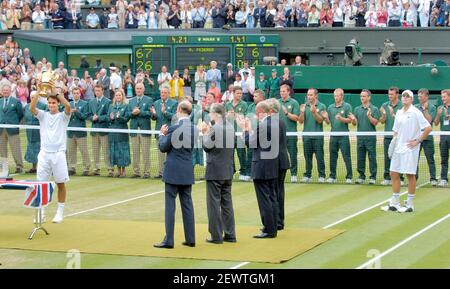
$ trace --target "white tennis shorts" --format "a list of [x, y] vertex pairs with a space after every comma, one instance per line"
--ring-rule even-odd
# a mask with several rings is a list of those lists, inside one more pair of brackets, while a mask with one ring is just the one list
[[414, 151], [410, 151], [403, 153], [398, 153], [394, 152], [391, 161], [390, 167], [390, 171], [391, 171], [403, 174], [408, 174], [415, 175], [417, 170], [418, 164], [419, 154], [419, 150], [412, 150]]
[[40, 151], [38, 155], [37, 174], [37, 181], [51, 181], [51, 178], [53, 175], [55, 183], [65, 183], [69, 181], [68, 169], [66, 159], [66, 153], [63, 151], [52, 153]]

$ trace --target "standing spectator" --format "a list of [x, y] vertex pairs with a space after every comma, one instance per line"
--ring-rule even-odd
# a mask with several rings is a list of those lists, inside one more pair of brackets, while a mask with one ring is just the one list
[[[172, 122], [172, 118], [176, 115], [177, 106], [177, 102], [174, 100], [169, 98], [170, 91], [170, 87], [161, 87], [160, 91], [161, 97], [159, 100], [155, 101], [154, 105], [151, 109], [152, 119], [156, 121], [155, 130], [160, 130], [163, 125], [169, 126]], [[158, 174], [155, 178], [162, 178], [163, 175], [164, 163], [166, 159], [166, 153], [159, 151], [158, 154], [159, 170]]]
[[206, 76], [206, 80], [208, 85], [208, 89], [210, 88], [211, 84], [212, 80], [213, 81], [216, 83], [216, 87], [221, 91], [221, 84], [220, 86], [221, 78], [221, 73], [219, 69], [217, 69], [217, 62], [215, 61], [211, 61], [210, 64], [210, 69], [207, 71]]
[[288, 9], [286, 6], [285, 11], [285, 16], [286, 20], [285, 25], [287, 27], [295, 27], [296, 25], [297, 20], [295, 16], [295, 12], [298, 4], [294, 2], [293, 2], [291, 7], [290, 5]]
[[184, 96], [183, 92], [183, 88], [184, 84], [183, 78], [180, 78], [178, 70], [174, 70], [172, 78], [169, 80], [170, 90], [170, 97], [178, 101]]
[[239, 28], [244, 28], [246, 27], [247, 15], [246, 8], [244, 4], [242, 4], [239, 6], [239, 10], [236, 12], [235, 17], [236, 27]]
[[134, 82], [131, 76], [132, 75], [125, 75], [124, 78], [123, 82], [123, 86], [122, 88], [127, 99], [132, 98], [134, 95]]
[[[329, 123], [326, 107], [323, 103], [319, 102], [317, 89], [312, 88], [307, 91], [307, 103], [300, 106], [299, 124], [304, 124], [304, 128], [303, 132], [323, 132], [323, 121]], [[303, 136], [303, 145], [306, 168], [302, 182], [307, 183], [311, 181], [313, 164], [313, 155], [316, 156], [318, 176], [318, 183], [325, 183], [325, 172], [324, 149], [324, 136]]]
[[179, 9], [177, 4], [172, 4], [167, 19], [167, 24], [169, 25], [169, 29], [170, 28], [178, 29], [181, 24], [182, 23]]
[[162, 66], [161, 68], [161, 72], [158, 75], [157, 80], [159, 87], [160, 92], [163, 87], [168, 88], [170, 92], [170, 84], [169, 82], [172, 78], [171, 74], [167, 71], [167, 67], [166, 66]]
[[14, 6], [11, 4], [9, 4], [9, 6], [6, 12], [6, 20], [7, 28], [10, 30], [15, 30], [20, 29], [20, 20], [21, 14], [20, 9], [15, 6]]
[[299, 3], [295, 11], [295, 16], [297, 20], [297, 27], [307, 27], [308, 25], [308, 9], [305, 3]]
[[193, 7], [191, 14], [192, 12], [193, 24], [193, 28], [203, 28], [205, 24], [206, 12], [204, 7], [202, 5], [201, 7], [201, 2], [197, 0], [197, 1], [194, 2], [194, 9]]
[[[109, 114], [108, 116], [109, 107], [111, 104], [111, 100], [110, 100], [104, 96], [103, 88], [101, 84], [97, 84], [94, 88], [95, 98], [89, 102], [89, 119], [92, 123], [92, 128], [101, 128], [103, 129], [108, 128], [109, 120]], [[110, 160], [110, 153], [108, 143], [108, 133], [102, 132], [91, 132], [92, 140], [93, 157], [95, 165], [95, 168], [91, 175], [96, 176], [100, 176], [100, 150], [102, 150], [105, 164], [109, 171], [108, 175], [111, 177], [113, 176], [113, 172]]]
[[128, 29], [134, 29], [138, 28], [138, 17], [137, 12], [134, 7], [133, 5], [128, 5], [127, 10], [125, 14], [125, 28]]
[[264, 95], [268, 95], [269, 89], [269, 83], [265, 78], [265, 76], [263, 72], [260, 72], [259, 75], [259, 77], [255, 84], [255, 88], [256, 90], [260, 90], [265, 93], [264, 94]]
[[[12, 95], [11, 86], [10, 84], [6, 84], [1, 87], [2, 98], [0, 98], [0, 124], [20, 124], [21, 120], [23, 116], [23, 111], [21, 102], [17, 98], [10, 96]], [[0, 157], [4, 158], [8, 158], [7, 146], [8, 142], [12, 153], [13, 157], [16, 164], [16, 173], [23, 173], [23, 164], [19, 133], [19, 128], [7, 128], [9, 129], [2, 128], [0, 131]]]
[[255, 23], [255, 27], [259, 28], [260, 27], [266, 27], [266, 5], [264, 0], [258, 0], [258, 6], [255, 10], [254, 13]]
[[269, 91], [268, 98], [275, 98], [279, 99], [280, 97], [280, 83], [279, 78], [277, 75], [277, 71], [274, 67], [271, 71], [271, 76], [268, 80]]
[[[424, 139], [420, 145], [419, 158], [420, 154], [423, 148], [429, 169], [430, 181], [431, 186], [437, 186], [436, 172], [436, 168], [434, 156], [435, 152], [435, 146], [433, 136], [429, 136], [425, 139]], [[418, 97], [419, 103], [414, 106], [419, 109], [425, 118], [430, 124], [432, 126], [437, 113], [436, 106], [430, 103], [429, 102], [429, 93], [428, 89], [423, 88], [418, 90]], [[417, 180], [419, 177], [419, 167], [417, 167], [416, 178]]]
[[[436, 117], [434, 121], [435, 126], [440, 125], [440, 130], [446, 132], [450, 132], [450, 90], [446, 89], [441, 91], [441, 98], [443, 103], [438, 109]], [[450, 135], [440, 135], [440, 141], [439, 145], [441, 160], [441, 174], [440, 181], [438, 185], [440, 187], [448, 187], [448, 164], [449, 160], [450, 140]]]
[[229, 63], [228, 62], [226, 71], [224, 73], [223, 78], [225, 82], [226, 87], [230, 87], [229, 86], [231, 83], [233, 86], [235, 79], [235, 72], [233, 71], [233, 67], [231, 63]]
[[333, 1], [332, 10], [333, 18], [333, 22], [332, 27], [343, 27], [343, 21], [344, 17], [343, 12], [340, 6], [339, 5], [339, 1]]
[[377, 21], [377, 14], [375, 10], [375, 7], [372, 3], [369, 7], [369, 9], [365, 15], [365, 23], [366, 27], [372, 28], [377, 27], [378, 22]]
[[388, 10], [388, 26], [391, 27], [400, 27], [401, 25], [401, 21], [400, 21], [402, 14], [402, 9], [400, 5], [399, 7], [397, 0], [392, 0], [391, 5], [389, 5]]
[[118, 23], [118, 28], [123, 29], [125, 28], [126, 19], [126, 13], [128, 5], [127, 1], [123, 0], [117, 0], [115, 6], [115, 10], [117, 11]]
[[107, 8], [103, 8], [103, 11], [99, 18], [100, 18], [100, 27], [101, 29], [105, 29], [108, 28], [109, 20], [109, 15], [108, 10]]
[[227, 14], [225, 10], [222, 5], [221, 1], [220, 0], [216, 0], [214, 8], [212, 10], [212, 15], [211, 15], [213, 19], [213, 28], [222, 28], [224, 24], [225, 26], [226, 20], [226, 18]]
[[358, 8], [354, 5], [353, 0], [347, 0], [346, 4], [344, 8], [344, 27], [355, 27], [356, 23], [356, 16]]
[[308, 14], [308, 27], [319, 27], [320, 15], [319, 11], [317, 9], [316, 5], [312, 5]]
[[249, 28], [253, 28], [255, 27], [254, 10], [255, 10], [254, 3], [250, 1], [247, 7], [247, 16], [246, 27]]
[[[353, 176], [352, 168], [350, 142], [349, 136], [331, 136], [329, 145], [330, 163], [330, 174], [327, 183], [336, 183], [337, 175], [336, 175], [338, 155], [340, 149], [346, 168], [346, 184], [351, 184]], [[334, 90], [334, 95], [335, 103], [329, 105], [327, 110], [329, 123], [331, 124], [331, 132], [349, 132], [348, 126], [351, 121], [350, 116], [352, 112], [352, 106], [344, 101], [344, 91], [339, 88]]]
[[157, 29], [158, 27], [158, 14], [156, 10], [156, 6], [152, 5], [151, 5], [148, 11], [148, 29]]
[[205, 23], [204, 27], [205, 29], [209, 29], [213, 28], [213, 24], [212, 11], [211, 3], [208, 1], [206, 1], [205, 6]]
[[[125, 167], [129, 166], [131, 161], [130, 152], [129, 137], [128, 133], [109, 133], [110, 162], [114, 173], [114, 166], [117, 166], [118, 170], [116, 177], [122, 178], [126, 176]], [[119, 89], [115, 93], [113, 101], [108, 110], [109, 120], [109, 128], [128, 130], [128, 122], [130, 118], [130, 113], [128, 109], [128, 102], [125, 97], [123, 90]]]
[[320, 26], [323, 27], [331, 27], [333, 23], [333, 12], [330, 8], [329, 4], [326, 2], [325, 2], [322, 7], [322, 9], [320, 12]]
[[192, 87], [191, 89], [192, 82], [191, 77], [189, 72], [189, 68], [184, 68], [183, 73], [182, 79], [184, 84], [183, 87], [183, 95], [186, 97], [191, 97], [192, 91]]
[[[26, 173], [34, 174], [37, 170], [38, 155], [40, 150], [40, 131], [36, 129], [26, 129], [27, 143], [27, 147], [25, 157], [26, 161], [32, 164], [32, 168]], [[24, 105], [24, 119], [25, 125], [32, 125], [39, 126], [39, 120], [31, 113], [29, 104]], [[46, 105], [42, 102], [38, 101], [37, 108], [46, 111]], [[35, 91], [31, 94], [36, 94], [37, 92]]]
[[115, 94], [115, 91], [122, 88], [122, 79], [120, 75], [117, 67], [112, 66], [108, 69], [110, 69], [110, 92], [111, 100]]
[[195, 83], [194, 100], [197, 102], [202, 102], [202, 98], [206, 95], [206, 72], [204, 71], [204, 67], [201, 63], [197, 68], [197, 70], [194, 77]]
[[32, 12], [29, 5], [28, 4], [24, 4], [22, 10], [20, 21], [21, 25], [20, 29], [23, 30], [31, 30], [32, 14]]
[[242, 89], [242, 79], [241, 74], [237, 73], [239, 74], [236, 74], [234, 84], [233, 82], [233, 86], [237, 87], [241, 87]]
[[356, 27], [365, 27], [365, 21], [366, 23], [365, 17], [366, 11], [366, 7], [364, 3], [360, 3], [357, 10], [355, 24]]
[[377, 27], [387, 27], [388, 17], [388, 12], [385, 6], [383, 5], [379, 5], [377, 11]]
[[[151, 108], [153, 107], [153, 100], [144, 94], [145, 87], [143, 83], [136, 83], [136, 96], [129, 101], [129, 110], [131, 113], [130, 129], [135, 130], [151, 130], [151, 124], [150, 120], [152, 116]], [[132, 146], [133, 158], [133, 169], [134, 173], [132, 177], [138, 179], [141, 175], [141, 168], [140, 170], [141, 160], [140, 155], [142, 147], [142, 153], [144, 165], [144, 173], [143, 178], [147, 180], [150, 176], [150, 147], [151, 135], [147, 134], [130, 134]]]
[[226, 23], [229, 27], [234, 27], [235, 25], [235, 15], [234, 6], [230, 4], [227, 8]]
[[55, 3], [53, 6], [53, 9], [50, 14], [51, 18], [50, 20], [52, 24], [53, 29], [64, 29], [65, 22], [66, 16], [65, 12], [60, 9], [59, 5]]
[[[69, 175], [76, 175], [77, 159], [77, 148], [79, 149], [82, 157], [83, 165], [83, 176], [88, 176], [90, 167], [90, 159], [88, 151], [87, 132], [83, 131], [67, 131], [67, 143], [68, 149], [67, 153], [68, 157]], [[89, 116], [89, 106], [88, 102], [81, 100], [81, 89], [77, 87], [72, 90], [73, 101], [70, 102], [71, 112], [71, 116], [67, 127], [73, 127], [86, 128], [86, 120]]]
[[243, 66], [239, 71], [240, 76], [241, 74], [241, 78], [244, 78], [244, 73], [247, 72], [245, 73], [250, 73], [249, 63], [248, 60], [244, 60], [243, 62]]
[[417, 12], [408, 2], [403, 4], [403, 7], [401, 19], [402, 27], [415, 27], [417, 20]]
[[44, 5], [42, 8], [42, 9], [44, 12], [46, 17], [44, 23], [44, 29], [52, 29], [51, 17], [51, 13], [53, 9], [53, 3], [49, 2], [51, 1], [46, 0], [44, 3]]
[[284, 70], [284, 74], [279, 78], [280, 84], [280, 88], [283, 84], [287, 84], [290, 88], [290, 93], [291, 97], [294, 93], [293, 88], [294, 83], [294, 79], [290, 74], [290, 72], [289, 67], [284, 67], [283, 72]]
[[230, 101], [233, 100], [234, 96], [234, 85], [232, 84], [230, 84], [227, 91], [222, 95], [221, 102], [225, 104]]
[[[365, 183], [366, 157], [368, 153], [370, 174], [369, 184], [375, 184], [376, 182], [377, 169], [376, 154], [376, 136], [357, 136], [357, 168], [359, 175], [358, 179], [356, 181], [357, 184], [361, 184]], [[379, 122], [380, 114], [378, 108], [370, 103], [371, 93], [368, 89], [363, 89], [360, 95], [361, 101], [361, 105], [355, 108], [354, 115], [349, 116], [351, 117], [353, 126], [357, 125], [357, 132], [376, 132], [376, 126]]]
[[160, 6], [158, 12], [158, 28], [161, 29], [165, 29], [169, 28], [167, 21], [168, 15], [167, 11], [166, 13], [163, 6]]
[[218, 88], [215, 81], [211, 81], [210, 86], [210, 87], [207, 92], [207, 93], [211, 93], [215, 95], [215, 102], [217, 103], [221, 102], [222, 95], [221, 94], [221, 90], [219, 89]]
[[191, 9], [189, 4], [185, 4], [184, 3], [183, 8], [180, 13], [180, 17], [182, 21], [181, 28], [184, 29], [188, 29], [192, 28], [192, 21], [193, 23]]
[[99, 28], [100, 20], [99, 16], [97, 15], [94, 7], [92, 7], [90, 8], [90, 12], [86, 17], [86, 24], [87, 28], [92, 29], [97, 29]]
[[108, 23], [107, 28], [110, 29], [118, 29], [119, 27], [119, 18], [117, 12], [116, 14], [116, 9], [113, 5], [110, 9], [110, 13], [108, 15]]
[[16, 89], [16, 97], [18, 98], [22, 105], [22, 107], [26, 107], [25, 106], [29, 101], [29, 90], [27, 86], [27, 84], [25, 80], [20, 79], [17, 83], [18, 83], [18, 85]]
[[[294, 99], [290, 97], [290, 87], [287, 85], [280, 86], [279, 93], [282, 97], [278, 100], [281, 107], [279, 115], [281, 120], [283, 121], [286, 127], [286, 132], [297, 132], [297, 123], [299, 119], [300, 109], [298, 102]], [[287, 147], [289, 154], [290, 164], [291, 182], [297, 182], [297, 173], [298, 165], [297, 159], [298, 151], [297, 144], [298, 140], [297, 136], [287, 136]]]
[[35, 7], [34, 11], [32, 14], [32, 18], [34, 30], [43, 30], [44, 28], [44, 22], [46, 18], [44, 11], [41, 10], [41, 8], [40, 4], [37, 4]]
[[418, 15], [419, 13], [420, 26], [423, 27], [427, 27], [429, 26], [430, 12], [431, 5], [430, 4], [431, 0], [419, 0]]
[[70, 10], [65, 14], [66, 17], [67, 29], [80, 29], [81, 27], [80, 23], [81, 17], [81, 13], [78, 12], [74, 3], [72, 3], [71, 6]]
[[265, 21], [265, 27], [275, 27], [275, 23], [274, 21], [277, 11], [275, 7], [274, 6], [273, 2], [268, 2], [266, 10]]

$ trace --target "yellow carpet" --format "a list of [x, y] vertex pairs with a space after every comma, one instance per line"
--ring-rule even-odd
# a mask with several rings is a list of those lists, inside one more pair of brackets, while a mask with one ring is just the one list
[[153, 244], [161, 241], [164, 235], [164, 223], [106, 220], [78, 219], [66, 219], [63, 223], [58, 225], [46, 223], [44, 227], [51, 233], [47, 236], [40, 230], [30, 242], [27, 238], [33, 226], [31, 217], [13, 216], [0, 216], [0, 248], [62, 252], [66, 252], [71, 249], [76, 249], [83, 253], [106, 254], [116, 255], [162, 257], [214, 260], [279, 263], [287, 261], [344, 232], [340, 230], [306, 229], [288, 228], [279, 232], [277, 239], [253, 239], [253, 235], [259, 232], [259, 227], [237, 227], [237, 243], [225, 243], [221, 245], [210, 244], [203, 241], [208, 236], [206, 224], [196, 224], [196, 231], [197, 245], [194, 249], [180, 245], [184, 238], [182, 224], [177, 224], [175, 231], [175, 249], [170, 250], [153, 248]]

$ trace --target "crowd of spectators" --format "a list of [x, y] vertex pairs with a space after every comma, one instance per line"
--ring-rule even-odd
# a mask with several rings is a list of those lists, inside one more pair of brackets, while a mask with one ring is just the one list
[[[140, 0], [136, 1], [114, 0], [45, 0], [3, 0], [1, 4], [0, 26], [2, 30], [80, 29], [156, 29], [173, 28], [177, 29], [234, 27], [239, 28], [270, 27], [282, 28], [287, 27], [438, 27], [449, 26], [450, 0], [285, 0]], [[82, 13], [81, 7], [89, 8], [89, 13]]]

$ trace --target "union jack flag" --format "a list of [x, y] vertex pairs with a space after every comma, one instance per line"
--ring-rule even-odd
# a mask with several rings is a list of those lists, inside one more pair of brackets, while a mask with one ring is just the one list
[[34, 208], [34, 209], [46, 207], [52, 200], [52, 196], [55, 186], [55, 182], [26, 181], [16, 181], [12, 180], [10, 181], [0, 181], [0, 188], [7, 189], [25, 190], [25, 195], [24, 206], [28, 208]]

